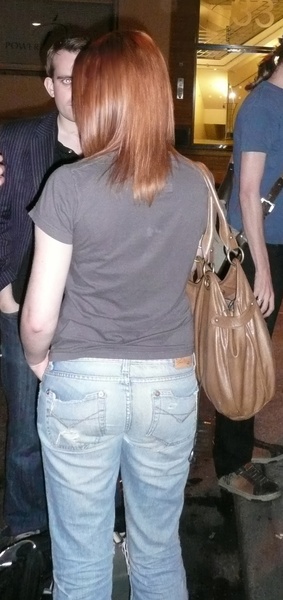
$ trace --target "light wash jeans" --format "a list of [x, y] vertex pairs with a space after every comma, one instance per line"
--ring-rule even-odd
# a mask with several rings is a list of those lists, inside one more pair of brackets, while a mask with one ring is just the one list
[[38, 411], [38, 429], [42, 444], [54, 568], [54, 600], [110, 600], [112, 589], [114, 502], [117, 477], [120, 466], [124, 491], [132, 600], [187, 600], [188, 595], [178, 532], [179, 520], [183, 505], [183, 496], [195, 439], [198, 389], [193, 366], [176, 368], [174, 360], [150, 360], [82, 359], [71, 361], [50, 363], [40, 387]]

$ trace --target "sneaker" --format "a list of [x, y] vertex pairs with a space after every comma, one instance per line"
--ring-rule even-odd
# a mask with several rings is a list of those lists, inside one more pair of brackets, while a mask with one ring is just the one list
[[0, 552], [9, 546], [24, 539], [28, 538], [34, 535], [38, 535], [43, 532], [41, 532], [38, 528], [38, 530], [30, 531], [16, 535], [12, 535], [9, 527], [7, 526], [0, 531]]
[[280, 497], [281, 493], [279, 488], [276, 483], [267, 478], [260, 470], [251, 463], [248, 463], [238, 469], [238, 470], [227, 475], [222, 476], [218, 481], [220, 487], [230, 492], [241, 496], [248, 500], [254, 500], [269, 501]]
[[278, 444], [272, 444], [262, 441], [255, 439], [254, 444], [253, 452], [251, 462], [258, 464], [267, 464], [271, 462], [275, 462], [279, 461], [283, 459], [283, 446]]

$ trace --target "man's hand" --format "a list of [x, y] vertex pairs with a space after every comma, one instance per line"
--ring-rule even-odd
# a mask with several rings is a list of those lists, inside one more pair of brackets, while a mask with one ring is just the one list
[[274, 294], [268, 254], [264, 236], [263, 215], [260, 199], [260, 188], [266, 161], [266, 154], [262, 152], [242, 152], [241, 159], [240, 184], [240, 201], [242, 213], [244, 230], [246, 235], [253, 261], [255, 266], [254, 293], [256, 299], [262, 313], [265, 318], [269, 316], [274, 310]]
[[3, 184], [5, 180], [4, 174], [5, 172], [5, 167], [3, 163], [3, 157], [1, 153], [0, 156], [0, 186], [3, 185]]
[[12, 291], [12, 287], [10, 283], [5, 288], [0, 291], [0, 311], [4, 313], [9, 314], [14, 313], [19, 311], [19, 305], [14, 299]]
[[264, 317], [266, 318], [273, 312], [275, 304], [274, 293], [271, 277], [269, 269], [264, 269], [264, 268], [259, 271], [257, 269], [255, 273], [254, 290], [254, 294], [260, 309]]

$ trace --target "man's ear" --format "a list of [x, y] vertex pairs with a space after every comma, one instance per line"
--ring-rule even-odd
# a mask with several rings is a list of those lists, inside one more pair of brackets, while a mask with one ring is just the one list
[[54, 88], [53, 81], [51, 77], [46, 77], [44, 81], [44, 85], [47, 92], [50, 96], [50, 97], [54, 98]]

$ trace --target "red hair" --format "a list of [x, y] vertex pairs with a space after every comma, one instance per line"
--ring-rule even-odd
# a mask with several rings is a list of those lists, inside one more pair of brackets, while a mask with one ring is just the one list
[[73, 108], [80, 135], [83, 154], [87, 157], [114, 151], [110, 180], [112, 184], [123, 184], [130, 181], [133, 187], [134, 198], [146, 200], [150, 203], [158, 192], [162, 190], [171, 166], [171, 154], [175, 152], [173, 147], [174, 137], [174, 124], [172, 92], [166, 63], [159, 49], [154, 42], [146, 33], [138, 31], [111, 32], [91, 43], [77, 55], [73, 71]]

